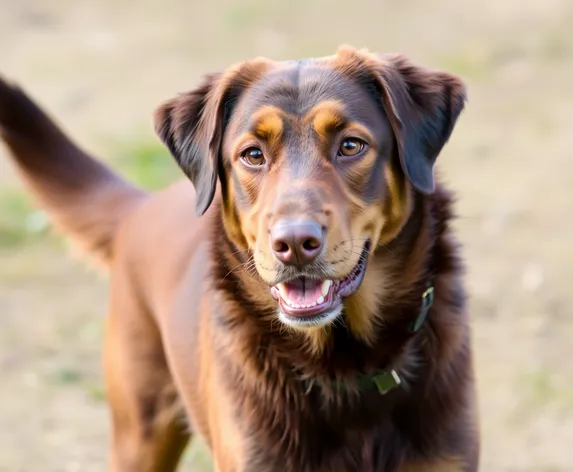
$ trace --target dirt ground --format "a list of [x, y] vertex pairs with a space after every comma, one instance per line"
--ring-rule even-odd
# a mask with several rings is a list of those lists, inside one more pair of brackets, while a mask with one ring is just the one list
[[[400, 51], [425, 64], [460, 73], [469, 83], [469, 104], [452, 139], [438, 161], [441, 175], [458, 194], [459, 231], [467, 261], [483, 434], [482, 472], [573, 472], [573, 290], [573, 89], [573, 3], [569, 0], [487, 0], [481, 1], [425, 0], [335, 2], [325, 0], [280, 2], [215, 0], [208, 1], [0, 0], [0, 72], [21, 82], [83, 144], [139, 182], [155, 188], [179, 175], [152, 136], [150, 116], [158, 102], [195, 85], [200, 75], [259, 54], [278, 59], [329, 54], [342, 42], [379, 51]], [[107, 297], [106, 280], [69, 256], [63, 240], [45, 233], [45, 221], [23, 192], [4, 154], [0, 158], [0, 472], [93, 472], [105, 469], [109, 425], [100, 362], [102, 329]], [[186, 470], [199, 472], [211, 470], [202, 446], [194, 445], [186, 457]]]

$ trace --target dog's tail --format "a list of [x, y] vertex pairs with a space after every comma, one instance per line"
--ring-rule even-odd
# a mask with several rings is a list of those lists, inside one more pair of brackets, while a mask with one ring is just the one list
[[112, 261], [113, 243], [119, 224], [131, 210], [146, 198], [145, 193], [127, 183], [75, 145], [43, 111], [19, 88], [0, 79], [0, 135], [14, 159], [17, 168], [43, 208], [51, 215], [56, 226], [84, 251], [107, 266]]

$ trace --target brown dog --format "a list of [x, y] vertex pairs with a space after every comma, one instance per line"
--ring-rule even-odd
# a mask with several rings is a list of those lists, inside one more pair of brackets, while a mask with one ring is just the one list
[[[111, 269], [111, 302], [105, 343], [106, 377], [113, 418], [111, 469], [120, 472], [174, 471], [191, 431], [202, 436], [212, 451], [217, 472], [477, 471], [479, 446], [469, 325], [460, 265], [450, 227], [450, 196], [434, 181], [433, 166], [465, 103], [465, 86], [456, 76], [419, 67], [401, 56], [379, 56], [345, 47], [332, 57], [280, 63], [258, 58], [208, 78], [198, 89], [181, 95], [160, 107], [155, 116], [156, 130], [194, 186], [184, 181], [153, 197], [132, 187], [76, 147], [22, 91], [0, 80], [0, 130], [22, 175], [61, 228]], [[185, 411], [190, 428], [181, 421], [180, 412]]]

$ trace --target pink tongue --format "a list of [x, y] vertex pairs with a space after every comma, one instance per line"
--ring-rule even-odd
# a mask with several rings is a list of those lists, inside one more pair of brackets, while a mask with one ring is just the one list
[[286, 294], [289, 300], [297, 304], [305, 304], [307, 305], [317, 301], [322, 295], [321, 288], [322, 282], [306, 278], [302, 278], [283, 284], [286, 289]]

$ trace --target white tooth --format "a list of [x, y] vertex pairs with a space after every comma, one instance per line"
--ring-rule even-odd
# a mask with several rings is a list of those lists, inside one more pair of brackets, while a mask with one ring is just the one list
[[332, 280], [324, 280], [321, 287], [321, 292], [324, 297], [326, 297], [329, 291], [332, 284]]
[[300, 308], [302, 307], [298, 304], [294, 304], [293, 306], [298, 309], [299, 308]]
[[313, 307], [317, 305], [316, 301], [314, 302], [309, 306]]
[[320, 304], [324, 303], [325, 300], [323, 296], [321, 296], [317, 299], [316, 304]]

